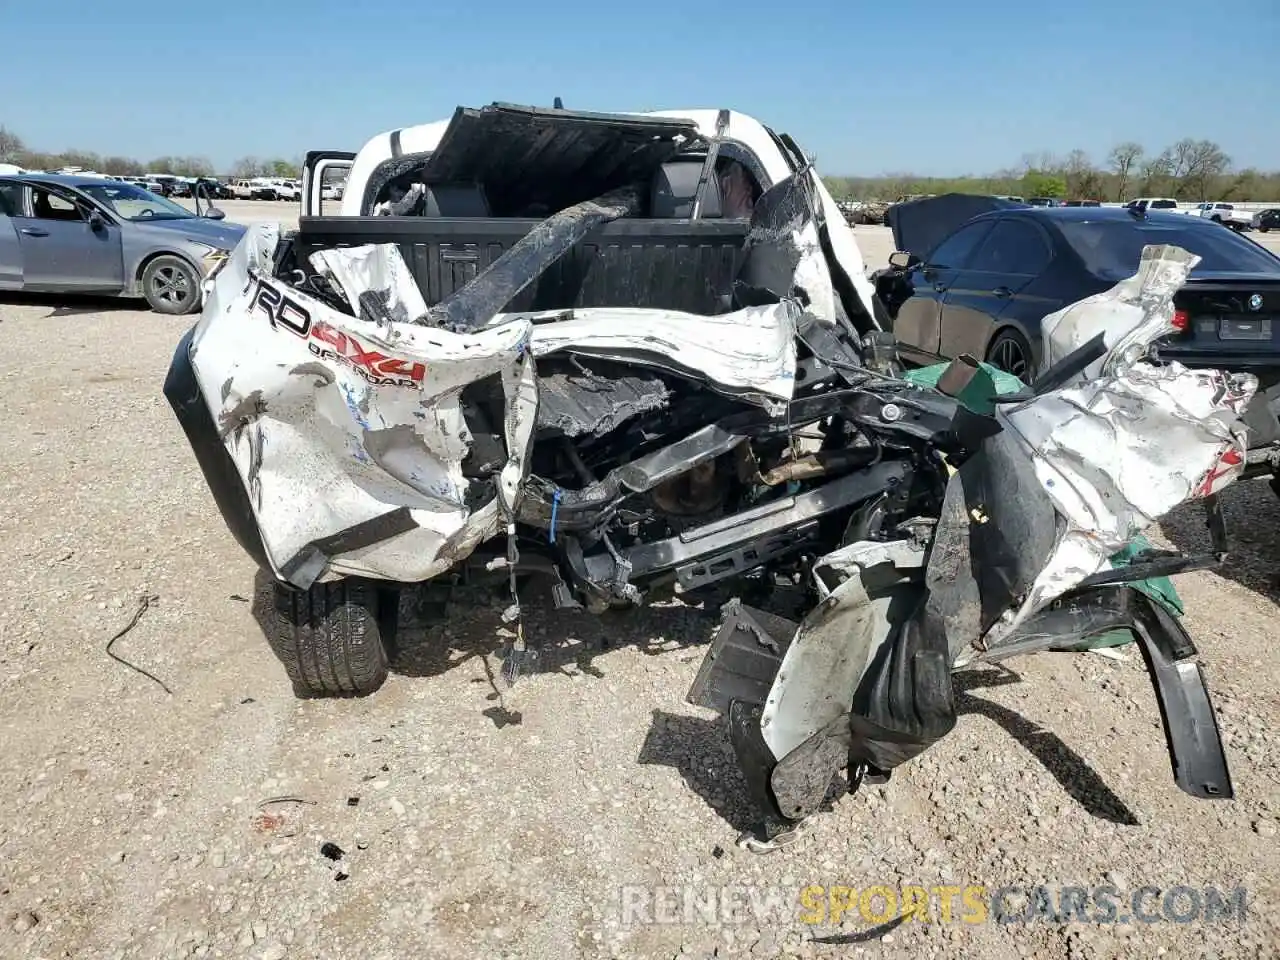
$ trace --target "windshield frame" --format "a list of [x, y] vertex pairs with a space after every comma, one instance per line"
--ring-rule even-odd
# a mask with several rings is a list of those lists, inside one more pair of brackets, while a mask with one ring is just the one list
[[[1262, 245], [1225, 227], [1195, 218], [1188, 222], [1100, 219], [1093, 220], [1065, 220], [1055, 224], [1065, 245], [1091, 275], [1114, 283], [1133, 275], [1132, 265], [1138, 262], [1142, 246], [1166, 243], [1182, 247], [1202, 258], [1189, 276], [1218, 273], [1239, 273], [1262, 274], [1280, 278], [1280, 257]], [[1101, 258], [1080, 243], [1086, 230], [1125, 235], [1122, 241], [1110, 240], [1105, 249], [1109, 252]], [[1225, 255], [1229, 252], [1247, 255], [1238, 258]], [[1121, 250], [1120, 257], [1110, 251]]]
[[[77, 185], [77, 189], [120, 219], [134, 223], [141, 223], [195, 219], [195, 215], [189, 210], [136, 184], [125, 181], [104, 181], [100, 183]], [[149, 207], [165, 211], [149, 216], [136, 215], [129, 216], [116, 207], [116, 199], [121, 199], [137, 202], [145, 202]], [[130, 195], [113, 199], [110, 195], [109, 191]]]

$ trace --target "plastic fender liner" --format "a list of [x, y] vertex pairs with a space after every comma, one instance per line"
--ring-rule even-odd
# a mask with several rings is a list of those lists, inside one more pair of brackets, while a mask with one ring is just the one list
[[1070, 649], [1080, 642], [1121, 628], [1133, 631], [1155, 689], [1176, 784], [1187, 793], [1201, 799], [1230, 799], [1234, 794], [1214, 712], [1195, 647], [1177, 618], [1161, 604], [1131, 585], [1093, 587], [1069, 594], [1028, 618], [1015, 631], [975, 659], [979, 662], [995, 662], [1042, 651]]
[[761, 705], [735, 699], [730, 705], [728, 713], [730, 741], [748, 792], [758, 809], [765, 814], [766, 821], [785, 821], [791, 819], [782, 814], [771, 785], [771, 775], [776, 765], [776, 760], [762, 736], [760, 723], [762, 710]]
[[912, 612], [923, 592], [922, 576], [923, 550], [907, 541], [853, 543], [815, 561], [813, 567], [814, 581], [836, 583], [825, 598], [805, 616], [786, 648], [766, 698], [763, 720], [764, 738], [778, 759], [788, 756], [840, 715], [847, 717], [856, 691], [879, 656], [882, 645], [892, 642], [899, 632], [902, 620]]
[[1201, 799], [1232, 799], [1234, 792], [1216, 718], [1196, 649], [1189, 635], [1173, 615], [1152, 599], [1136, 591], [1130, 591], [1134, 615], [1133, 626], [1157, 696], [1175, 781], [1184, 792]]
[[847, 713], [836, 717], [826, 726], [801, 744], [774, 767], [769, 782], [778, 810], [785, 819], [797, 821], [815, 812], [821, 804], [833, 779], [840, 770], [848, 764], [854, 735], [850, 725], [850, 718]]
[[957, 723], [946, 631], [941, 621], [929, 613], [927, 597], [921, 599], [915, 614], [904, 623], [898, 636], [881, 648], [876, 662], [870, 666], [855, 697], [849, 723], [853, 737], [848, 757], [851, 765], [857, 762], [886, 773], [918, 755], [949, 733]]

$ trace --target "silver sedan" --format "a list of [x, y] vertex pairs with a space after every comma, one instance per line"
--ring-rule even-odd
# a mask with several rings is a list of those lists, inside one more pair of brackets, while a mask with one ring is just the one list
[[246, 229], [240, 225], [221, 222], [225, 214], [211, 206], [201, 215], [128, 182], [93, 177], [26, 174], [0, 177], [0, 291], [106, 294], [145, 299], [154, 311], [180, 315], [200, 308], [202, 280], [234, 248]]

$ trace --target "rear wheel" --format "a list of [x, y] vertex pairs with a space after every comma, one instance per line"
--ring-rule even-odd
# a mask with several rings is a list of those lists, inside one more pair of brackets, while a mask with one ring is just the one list
[[379, 617], [389, 600], [373, 585], [362, 581], [346, 580], [316, 585], [304, 591], [276, 582], [273, 608], [266, 637], [273, 651], [284, 666], [298, 698], [362, 697], [373, 693], [385, 682], [388, 672], [387, 640], [394, 625], [391, 617]]
[[990, 344], [986, 358], [987, 362], [1005, 372], [1017, 377], [1024, 383], [1030, 384], [1032, 358], [1030, 346], [1026, 339], [1018, 331], [1011, 329], [1001, 330]]
[[191, 312], [200, 303], [200, 279], [194, 267], [182, 258], [174, 255], [161, 255], [148, 263], [142, 274], [142, 292], [152, 310], [162, 314], [177, 315]]

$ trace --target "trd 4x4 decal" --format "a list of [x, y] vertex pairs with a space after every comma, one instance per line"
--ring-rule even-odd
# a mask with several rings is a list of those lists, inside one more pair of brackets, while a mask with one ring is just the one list
[[425, 379], [426, 368], [424, 363], [391, 357], [375, 349], [366, 348], [355, 337], [320, 320], [313, 320], [311, 312], [300, 303], [291, 299], [260, 276], [253, 276], [247, 288], [257, 285], [250, 297], [249, 314], [262, 313], [274, 329], [282, 328], [307, 341], [308, 350], [318, 357], [347, 365], [371, 384], [420, 387]]

